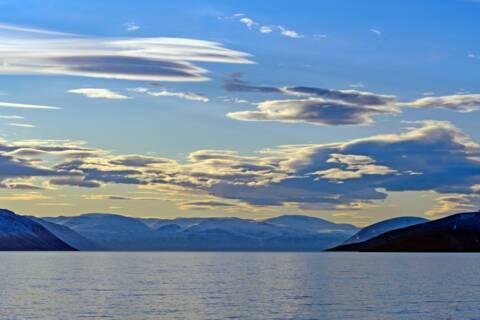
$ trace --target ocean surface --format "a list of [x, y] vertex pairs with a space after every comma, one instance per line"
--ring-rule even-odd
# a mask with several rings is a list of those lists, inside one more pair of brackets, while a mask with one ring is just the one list
[[0, 253], [0, 319], [63, 319], [67, 320], [78, 319], [252, 319], [356, 319], [480, 319], [480, 254], [406, 254], [312, 253], [175, 253]]

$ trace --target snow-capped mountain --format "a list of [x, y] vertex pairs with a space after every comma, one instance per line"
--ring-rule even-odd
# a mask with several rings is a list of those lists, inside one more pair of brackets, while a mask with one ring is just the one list
[[286, 216], [263, 220], [258, 220], [234, 218], [210, 218], [142, 219], [109, 214], [85, 214], [77, 217], [67, 217], [45, 218], [48, 221], [66, 226], [105, 249], [112, 250], [284, 250], [293, 251], [304, 250], [319, 251], [340, 244], [354, 234], [359, 229], [351, 225], [337, 224], [318, 218], [302, 216]]
[[0, 250], [7, 251], [34, 251], [38, 250], [49, 251], [63, 251], [76, 250], [63, 241], [62, 241], [40, 224], [27, 217], [18, 215], [8, 210], [0, 209]]

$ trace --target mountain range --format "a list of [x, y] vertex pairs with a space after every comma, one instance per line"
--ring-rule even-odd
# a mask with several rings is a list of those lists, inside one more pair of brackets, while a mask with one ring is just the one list
[[350, 224], [339, 224], [311, 216], [287, 215], [261, 220], [234, 218], [186, 218], [166, 219], [129, 217], [115, 214], [93, 213], [71, 216], [48, 217], [44, 218], [18, 215], [8, 210], [0, 209], [0, 250], [41, 250], [62, 251], [69, 250], [92, 251], [164, 251], [169, 250], [198, 251], [305, 251], [351, 251], [446, 252], [469, 252], [480, 251], [480, 212], [463, 213], [432, 221], [417, 217], [399, 217], [378, 222], [362, 229]]
[[59, 217], [43, 218], [43, 220], [66, 227], [95, 243], [104, 250], [186, 250], [273, 251], [321, 251], [341, 243], [357, 232], [360, 228], [347, 224], [337, 224], [318, 218], [294, 215], [284, 216], [263, 220], [257, 220], [234, 218], [211, 218], [143, 219], [110, 214], [85, 214], [74, 217]]

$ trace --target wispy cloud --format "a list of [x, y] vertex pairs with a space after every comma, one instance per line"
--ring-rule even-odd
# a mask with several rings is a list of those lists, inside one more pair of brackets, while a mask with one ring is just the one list
[[277, 26], [277, 27], [280, 31], [280, 34], [286, 37], [293, 38], [302, 38], [305, 36], [301, 34], [294, 30], [290, 30], [285, 28], [281, 26]]
[[251, 30], [255, 29], [261, 33], [266, 34], [272, 33], [276, 30], [280, 35], [285, 37], [299, 39], [297, 38], [302, 38], [305, 36], [294, 30], [286, 28], [280, 25], [264, 25], [256, 21], [249, 17], [245, 14], [241, 13], [236, 13], [229, 19], [235, 19], [246, 26], [247, 28]]
[[30, 109], [39, 109], [52, 110], [56, 110], [61, 109], [58, 107], [44, 105], [28, 104], [19, 103], [7, 102], [0, 102], [0, 108], [11, 108]]
[[25, 117], [15, 115], [0, 115], [0, 119], [15, 120], [25, 119], [23, 118]]
[[[252, 63], [249, 54], [225, 48], [220, 43], [193, 39], [152, 37], [148, 38], [106, 38], [71, 36], [56, 32], [32, 30], [29, 28], [8, 26], [0, 35], [0, 59], [3, 64], [0, 70], [0, 74], [20, 74], [65, 75], [147, 81], [208, 81], [207, 70], [196, 65], [197, 62], [247, 64]], [[12, 28], [20, 29], [28, 34], [28, 37], [18, 35]]]
[[8, 24], [0, 23], [0, 32], [3, 31], [11, 31], [21, 33], [30, 34], [34, 34], [52, 36], [72, 36], [73, 34], [54, 31], [36, 28], [33, 28]]
[[31, 124], [23, 123], [10, 123], [7, 125], [11, 126], [16, 127], [31, 128], [34, 128], [35, 126]]
[[141, 27], [137, 24], [134, 22], [128, 22], [124, 24], [126, 31], [131, 32], [139, 30]]
[[161, 90], [156, 91], [152, 91], [147, 88], [140, 87], [138, 88], [132, 88], [127, 90], [134, 92], [141, 93], [156, 97], [174, 97], [187, 100], [194, 101], [205, 102], [209, 102], [210, 99], [205, 95], [199, 93], [187, 92], [182, 92], [170, 91], [162, 88]]
[[78, 89], [72, 89], [67, 91], [70, 93], [79, 94], [85, 96], [89, 98], [94, 98], [120, 100], [131, 99], [131, 98], [122, 94], [112, 91], [108, 89], [100, 88], [80, 88]]
[[40, 206], [44, 206], [61, 207], [70, 207], [74, 205], [70, 203], [51, 202], [45, 202], [43, 203], [38, 203], [35, 205]]
[[371, 30], [370, 28], [370, 32], [374, 33], [375, 35], [380, 36], [383, 34], [381, 30], [376, 29], [372, 28]]

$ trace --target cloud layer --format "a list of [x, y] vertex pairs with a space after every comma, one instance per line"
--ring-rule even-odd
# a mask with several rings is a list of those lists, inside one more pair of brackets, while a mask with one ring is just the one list
[[[326, 144], [288, 145], [260, 151], [255, 156], [245, 156], [229, 150], [199, 150], [192, 152], [184, 162], [164, 157], [136, 155], [116, 155], [104, 150], [88, 148], [78, 142], [28, 141], [13, 143], [0, 142], [0, 183], [5, 188], [32, 188], [73, 186], [91, 188], [117, 184], [126, 184], [156, 192], [173, 194], [172, 199], [180, 199], [182, 195], [195, 195], [200, 198], [189, 204], [183, 201], [185, 207], [211, 207], [215, 205], [228, 207], [232, 201], [253, 207], [261, 206], [297, 206], [301, 208], [321, 208], [325, 209], [356, 208], [385, 199], [390, 191], [432, 191], [442, 194], [478, 195], [480, 182], [480, 146], [450, 123], [429, 121], [400, 134], [379, 135], [350, 141]], [[31, 179], [43, 181], [34, 183]]]

